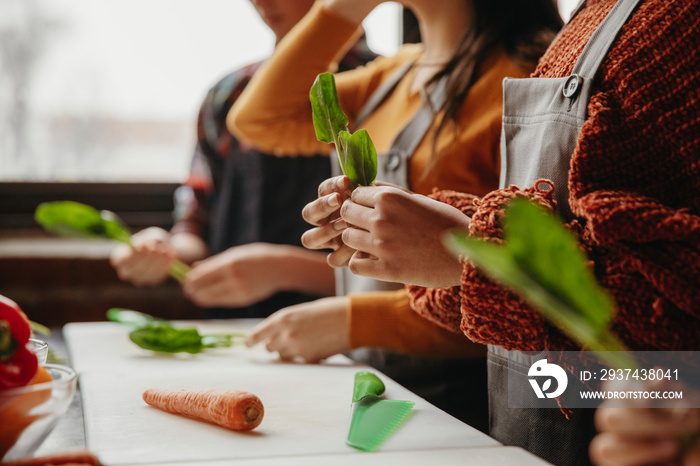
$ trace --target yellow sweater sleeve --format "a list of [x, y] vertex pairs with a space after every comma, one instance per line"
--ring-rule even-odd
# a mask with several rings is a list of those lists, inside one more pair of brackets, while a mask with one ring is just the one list
[[[358, 30], [356, 26], [323, 8], [322, 2], [317, 2], [302, 20], [282, 39], [269, 59], [262, 65], [231, 109], [227, 117], [227, 128], [238, 138], [249, 143], [266, 152], [281, 156], [311, 155], [321, 153], [329, 154], [333, 146], [316, 140], [309, 100], [309, 91], [317, 75], [324, 72], [334, 72], [337, 67], [337, 61], [357, 39]], [[404, 47], [392, 57], [380, 57], [364, 66], [336, 74], [336, 86], [341, 107], [351, 122], [380, 83], [406, 60], [416, 56], [423, 49], [413, 45]]]
[[401, 352], [433, 357], [451, 358], [482, 357], [485, 353], [485, 346], [472, 342], [461, 333], [454, 333], [436, 325], [411, 310], [409, 296], [404, 288], [395, 291], [366, 293], [350, 295], [350, 309], [348, 313], [349, 341], [351, 349], [363, 347], [381, 347]]

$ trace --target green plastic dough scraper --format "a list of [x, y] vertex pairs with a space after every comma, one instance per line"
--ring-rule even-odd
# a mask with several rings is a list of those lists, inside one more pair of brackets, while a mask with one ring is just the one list
[[355, 448], [365, 451], [374, 451], [396, 431], [405, 421], [411, 413], [414, 405], [413, 401], [387, 400], [380, 397], [386, 389], [383, 383], [374, 373], [362, 371], [355, 373], [351, 419], [349, 431], [346, 443]]

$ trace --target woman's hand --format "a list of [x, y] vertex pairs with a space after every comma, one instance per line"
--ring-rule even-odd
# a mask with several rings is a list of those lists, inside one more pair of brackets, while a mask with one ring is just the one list
[[331, 249], [335, 251], [328, 255], [327, 260], [328, 264], [334, 267], [341, 267], [346, 266], [354, 251], [343, 244], [340, 236], [346, 225], [340, 217], [339, 210], [341, 205], [350, 195], [350, 180], [344, 176], [339, 176], [323, 181], [319, 187], [318, 198], [305, 206], [302, 212], [302, 217], [309, 223], [316, 226], [303, 234], [301, 240], [303, 245], [309, 249]]
[[134, 234], [131, 238], [135, 248], [120, 244], [112, 252], [110, 256], [110, 263], [115, 270], [120, 279], [132, 283], [137, 286], [154, 286], [164, 282], [169, 276], [169, 267], [176, 255], [175, 251], [170, 242], [170, 233], [158, 227], [150, 227]]
[[376, 279], [438, 288], [459, 285], [461, 280], [462, 266], [457, 257], [447, 250], [443, 244], [443, 236], [449, 229], [468, 229], [470, 219], [456, 208], [421, 195], [409, 193], [399, 188], [387, 186], [356, 187], [349, 200], [341, 206], [341, 218], [349, 225], [342, 233], [343, 244], [357, 251], [352, 256], [348, 265], [353, 273]]
[[330, 297], [296, 305], [277, 311], [254, 328], [246, 340], [246, 345], [250, 347], [260, 343], [264, 344], [267, 350], [271, 352], [278, 352], [282, 360], [301, 359], [309, 363], [315, 363], [334, 355], [349, 350], [349, 343], [347, 317], [348, 302], [346, 297]]
[[280, 270], [276, 245], [261, 243], [252, 243], [230, 248], [223, 252], [196, 263], [187, 275], [182, 283], [184, 294], [196, 305], [202, 307], [222, 306], [229, 307], [240, 307], [250, 305], [262, 300], [277, 292], [283, 282], [281, 277], [275, 277]]
[[[665, 407], [654, 408], [645, 406], [631, 405], [621, 407], [618, 399], [612, 407], [610, 401], [604, 402], [597, 410], [595, 416], [596, 425], [600, 433], [592, 440], [590, 447], [590, 455], [592, 462], [598, 466], [632, 466], [663, 465], [696, 466], [700, 464], [700, 408], [682, 408], [676, 409]], [[690, 444], [683, 445], [682, 438], [691, 438]]]
[[265, 243], [251, 243], [234, 247], [195, 264], [190, 272], [186, 275], [182, 285], [185, 295], [197, 305], [203, 307], [219, 306], [230, 307], [238, 307], [250, 305], [267, 298], [280, 291], [296, 291], [313, 295], [326, 296], [334, 293], [334, 274], [325, 262], [323, 254], [296, 246]]

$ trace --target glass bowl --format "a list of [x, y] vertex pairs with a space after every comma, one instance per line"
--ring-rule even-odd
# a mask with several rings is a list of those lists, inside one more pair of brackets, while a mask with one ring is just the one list
[[34, 352], [38, 359], [39, 364], [43, 365], [46, 363], [48, 355], [48, 343], [42, 340], [34, 338], [30, 338], [28, 346], [30, 350]]
[[55, 364], [45, 364], [44, 366], [53, 379], [49, 382], [9, 389], [0, 390], [0, 457], [0, 461], [20, 458], [30, 456], [41, 444], [55, 426], [59, 419], [67, 410], [71, 403], [76, 391], [77, 375], [74, 370], [66, 366]]

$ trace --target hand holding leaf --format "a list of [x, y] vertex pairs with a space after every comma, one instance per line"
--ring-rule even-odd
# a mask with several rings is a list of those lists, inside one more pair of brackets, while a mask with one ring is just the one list
[[314, 126], [318, 140], [323, 142], [334, 143], [343, 172], [354, 184], [367, 186], [374, 183], [377, 173], [377, 154], [373, 143], [366, 130], [359, 130], [351, 135], [348, 130], [348, 119], [340, 107], [333, 75], [329, 73], [323, 73], [318, 75], [310, 91], [310, 98]]
[[[112, 240], [120, 242], [133, 248], [134, 246], [131, 240], [131, 234], [121, 220], [115, 213], [105, 210], [100, 211], [88, 205], [72, 201], [45, 202], [38, 206], [35, 212], [35, 219], [42, 227], [48, 231], [62, 236]], [[178, 260], [173, 260], [170, 266], [169, 274], [181, 282], [190, 267]]]
[[472, 238], [468, 234], [460, 232], [449, 233], [446, 244], [456, 254], [464, 255], [495, 280], [513, 290], [567, 335], [586, 349], [601, 352], [597, 355], [614, 368], [633, 368], [638, 365], [625, 352], [626, 348], [608, 328], [614, 309], [614, 301], [597, 282], [576, 239], [553, 215], [523, 198], [513, 200], [506, 210], [503, 222], [504, 243], [500, 245]]

